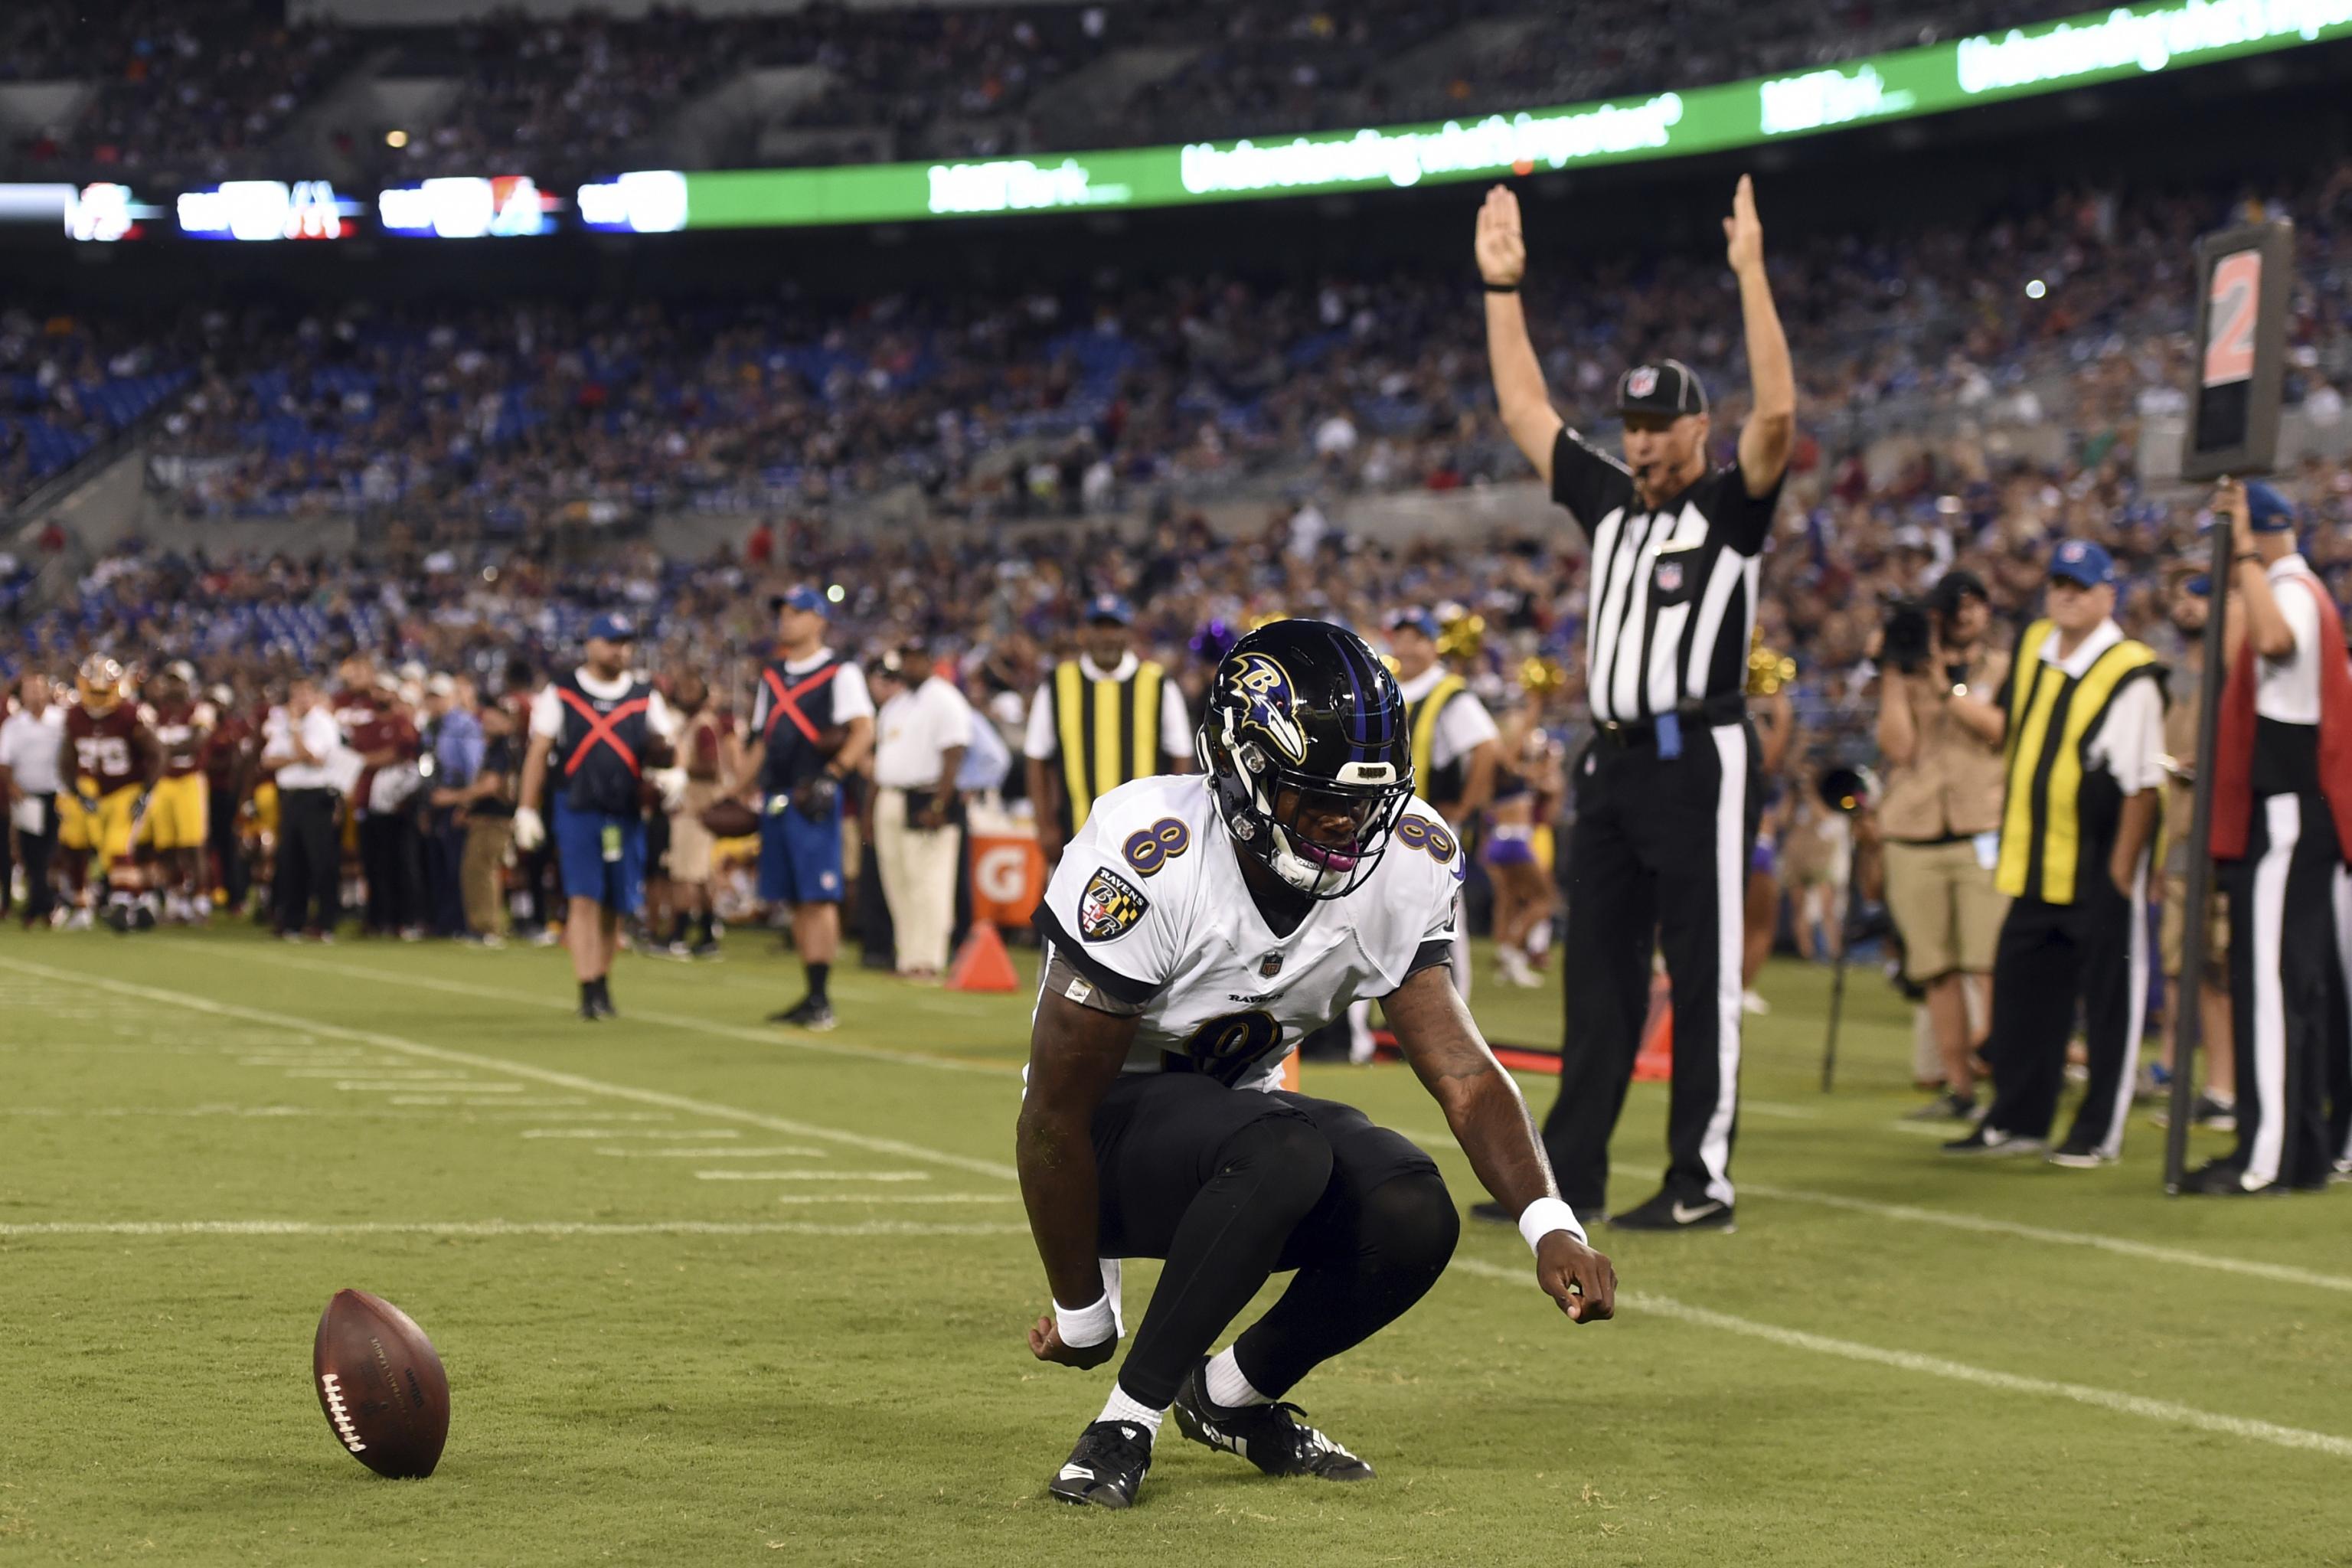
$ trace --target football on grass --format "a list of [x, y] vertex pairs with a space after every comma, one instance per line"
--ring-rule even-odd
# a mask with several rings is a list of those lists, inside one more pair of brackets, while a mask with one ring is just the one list
[[758, 813], [740, 800], [729, 798], [717, 801], [707, 806], [699, 814], [702, 826], [718, 839], [730, 839], [748, 837], [759, 831]]
[[343, 1289], [331, 1299], [320, 1319], [314, 1343], [314, 1386], [336, 1440], [365, 1467], [390, 1479], [420, 1479], [432, 1474], [442, 1453], [449, 1424], [449, 1392], [446, 1373], [435, 1348], [415, 1322], [392, 1303], [362, 1291]]

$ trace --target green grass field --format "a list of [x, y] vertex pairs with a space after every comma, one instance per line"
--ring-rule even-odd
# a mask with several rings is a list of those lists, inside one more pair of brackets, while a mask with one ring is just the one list
[[[1042, 1492], [1109, 1378], [1038, 1365], [1021, 1340], [1045, 1297], [1010, 1169], [1027, 997], [966, 998], [845, 970], [836, 1035], [790, 1037], [756, 1021], [796, 994], [797, 967], [747, 933], [712, 967], [623, 960], [619, 1026], [578, 1025], [560, 954], [357, 944], [290, 948], [235, 932], [23, 936], [7, 931], [0, 955], [0, 1562], [215, 1563], [2352, 1563], [2352, 1193], [2230, 1205], [2161, 1196], [2158, 1131], [2136, 1114], [2119, 1169], [1956, 1164], [1896, 1117], [1912, 1105], [1905, 1016], [1875, 976], [1856, 975], [1839, 1091], [1817, 1092], [1824, 973], [1776, 967], [1749, 1042], [1736, 1236], [1596, 1237], [1622, 1274], [1619, 1321], [1575, 1329], [1536, 1290], [1516, 1233], [1470, 1228], [1450, 1275], [1409, 1318], [1296, 1393], [1316, 1421], [1380, 1468], [1370, 1486], [1272, 1481], [1166, 1432], [1140, 1506], [1127, 1515], [1061, 1508]], [[349, 1284], [387, 1295], [425, 1325], [449, 1367], [456, 1420], [440, 1473], [421, 1484], [376, 1479], [331, 1440], [309, 1382], [310, 1335], [330, 1293]], [[1310, 1067], [1309, 1090], [1354, 1100], [1435, 1151], [1462, 1203], [1484, 1194], [1408, 1071]], [[1663, 1091], [1637, 1085], [1615, 1144], [1618, 1201], [1646, 1197], [1663, 1163]], [[1486, 985], [1477, 1011], [1499, 1039], [1556, 1038], [1559, 997]], [[1155, 1274], [1129, 1271], [1131, 1312]]]

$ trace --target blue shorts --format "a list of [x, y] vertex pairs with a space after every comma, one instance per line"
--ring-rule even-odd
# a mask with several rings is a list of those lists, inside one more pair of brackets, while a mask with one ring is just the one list
[[[551, 830], [566, 898], [589, 898], [620, 914], [634, 915], [642, 909], [646, 863], [645, 825], [639, 816], [572, 810], [559, 799], [554, 805]], [[608, 833], [617, 856], [607, 857]]]
[[844, 895], [842, 867], [842, 819], [839, 800], [824, 818], [809, 819], [782, 796], [763, 797], [758, 868], [758, 896], [763, 903], [790, 905], [842, 902]]

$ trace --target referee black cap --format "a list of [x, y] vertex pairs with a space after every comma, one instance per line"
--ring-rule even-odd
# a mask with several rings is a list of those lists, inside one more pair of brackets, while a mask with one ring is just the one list
[[1621, 414], [1643, 414], [1671, 417], [1707, 413], [1706, 391], [1696, 373], [1679, 360], [1670, 358], [1635, 365], [1622, 374], [1617, 385], [1617, 408]]

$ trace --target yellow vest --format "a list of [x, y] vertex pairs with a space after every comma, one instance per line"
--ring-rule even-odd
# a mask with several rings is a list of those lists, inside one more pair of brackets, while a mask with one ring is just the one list
[[1995, 881], [2000, 890], [2012, 897], [2032, 896], [2053, 904], [2071, 904], [2075, 899], [2084, 839], [2079, 808], [2087, 742], [2123, 683], [2157, 665], [2157, 656], [2145, 645], [2126, 637], [2105, 651], [2078, 679], [2039, 657], [2053, 624], [2042, 619], [2030, 626], [2019, 642], [2011, 673], [2005, 752], [2006, 795]]
[[1408, 721], [1415, 792], [1433, 803], [1441, 799], [1433, 776], [1433, 742], [1438, 720], [1444, 707], [1468, 685], [1464, 677], [1450, 673], [1442, 678], [1420, 701], [1408, 705]]
[[1088, 679], [1076, 659], [1057, 665], [1054, 683], [1055, 719], [1066, 806], [1066, 830], [1073, 833], [1085, 823], [1094, 801], [1120, 784], [1159, 772], [1163, 666], [1142, 660], [1126, 680]]

